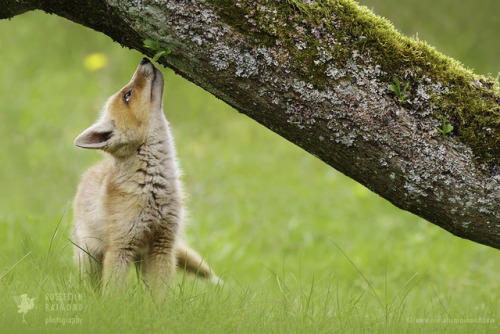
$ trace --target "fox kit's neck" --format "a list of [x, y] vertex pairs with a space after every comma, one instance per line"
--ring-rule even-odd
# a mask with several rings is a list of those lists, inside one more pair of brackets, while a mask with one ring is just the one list
[[122, 184], [127, 185], [127, 190], [135, 189], [134, 191], [140, 190], [144, 194], [152, 193], [157, 196], [164, 194], [180, 193], [180, 185], [179, 180], [180, 174], [173, 140], [166, 120], [162, 115], [161, 119], [154, 121], [154, 125], [150, 127], [144, 142], [140, 145], [134, 153], [125, 158], [113, 158], [114, 162], [114, 177]]

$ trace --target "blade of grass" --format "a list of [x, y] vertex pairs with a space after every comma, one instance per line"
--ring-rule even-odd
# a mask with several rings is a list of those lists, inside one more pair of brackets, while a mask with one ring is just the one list
[[6, 271], [4, 273], [0, 274], [0, 279], [1, 279], [15, 267], [29, 255], [31, 254], [31, 251], [29, 252], [25, 255], [11, 267]]
[[343, 250], [334, 240], [330, 239], [333, 243], [341, 252], [351, 264], [360, 275], [367, 284], [372, 292], [373, 292], [374, 296], [380, 305], [384, 308], [384, 306], [378, 295], [375, 290], [371, 284], [361, 271], [354, 263], [349, 257]]

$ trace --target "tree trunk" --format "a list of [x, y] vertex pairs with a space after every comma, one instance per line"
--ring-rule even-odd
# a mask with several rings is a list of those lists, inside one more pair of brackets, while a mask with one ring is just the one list
[[[0, 6], [0, 18], [9, 18], [28, 10], [39, 9], [59, 15], [104, 33], [123, 45], [152, 56], [154, 52], [142, 46], [146, 38], [158, 39], [163, 48], [168, 47], [173, 52], [159, 61], [242, 112], [403, 209], [414, 213], [458, 236], [500, 249], [500, 89], [493, 79], [477, 76], [422, 42], [404, 38], [387, 22], [349, 0], [247, 0], [176, 0], [89, 0], [85, 1], [65, 0], [2, 0]], [[400, 80], [399, 94], [394, 79]]]

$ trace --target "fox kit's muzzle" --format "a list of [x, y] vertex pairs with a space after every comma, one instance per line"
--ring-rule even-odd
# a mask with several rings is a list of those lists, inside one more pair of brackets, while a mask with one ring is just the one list
[[163, 93], [164, 81], [162, 73], [158, 69], [154, 67], [151, 61], [147, 58], [143, 58], [140, 63], [130, 83], [132, 83], [137, 80], [142, 81], [144, 78], [150, 85], [150, 93], [151, 105], [153, 109], [157, 109], [162, 107], [162, 101]]

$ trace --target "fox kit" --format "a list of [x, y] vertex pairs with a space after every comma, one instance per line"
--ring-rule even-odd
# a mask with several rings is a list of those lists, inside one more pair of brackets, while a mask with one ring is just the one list
[[164, 83], [162, 73], [145, 57], [140, 63], [130, 82], [108, 100], [98, 121], [76, 138], [75, 145], [82, 148], [103, 150], [107, 157], [85, 173], [77, 192], [74, 203], [75, 245], [75, 257], [84, 275], [89, 275], [98, 285], [102, 280], [105, 288], [108, 284], [118, 287], [123, 285], [131, 264], [141, 261], [143, 278], [150, 287], [157, 288], [169, 279], [177, 266], [217, 282], [217, 277], [196, 252], [185, 245], [178, 237], [182, 230], [184, 213], [183, 202], [184, 197], [173, 139], [162, 109], [163, 89]]

